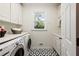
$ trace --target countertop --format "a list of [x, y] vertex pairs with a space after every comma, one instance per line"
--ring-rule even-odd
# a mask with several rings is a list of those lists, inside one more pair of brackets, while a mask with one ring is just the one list
[[5, 36], [1, 38], [0, 39], [0, 44], [2, 44], [4, 42], [9, 41], [18, 37], [26, 34], [30, 34], [27, 32], [23, 32], [20, 34], [5, 34]]

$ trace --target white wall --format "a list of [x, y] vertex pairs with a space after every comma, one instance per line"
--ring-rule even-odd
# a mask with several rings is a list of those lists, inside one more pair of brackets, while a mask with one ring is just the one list
[[[29, 32], [31, 34], [32, 42], [32, 47], [47, 47], [52, 47], [53, 45], [52, 40], [53, 42], [52, 37], [52, 33], [57, 32], [58, 28], [56, 27], [58, 26], [57, 23], [57, 16], [58, 18], [57, 13], [58, 10], [56, 5], [52, 4], [24, 4], [23, 11], [23, 30]], [[42, 11], [46, 12], [46, 16], [47, 14], [46, 19], [47, 31], [32, 31], [34, 18], [34, 12], [38, 12], [36, 11]], [[43, 45], [41, 46], [40, 45], [40, 43], [43, 43]]]

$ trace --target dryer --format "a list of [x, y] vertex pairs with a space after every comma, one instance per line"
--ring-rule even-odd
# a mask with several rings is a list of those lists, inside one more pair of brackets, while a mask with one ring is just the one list
[[28, 55], [30, 53], [28, 52], [31, 47], [31, 43], [30, 34], [26, 34], [24, 35], [23, 36], [24, 42], [24, 46], [26, 50], [26, 55]]

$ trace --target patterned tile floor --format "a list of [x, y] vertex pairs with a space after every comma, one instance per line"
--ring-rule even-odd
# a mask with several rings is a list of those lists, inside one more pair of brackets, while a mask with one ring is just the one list
[[53, 49], [41, 48], [37, 49], [39, 48], [33, 48], [28, 51], [29, 52], [28, 56], [59, 56], [57, 52]]

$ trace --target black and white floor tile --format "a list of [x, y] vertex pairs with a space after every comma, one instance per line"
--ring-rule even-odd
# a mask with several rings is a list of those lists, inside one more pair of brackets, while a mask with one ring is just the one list
[[57, 52], [53, 49], [43, 48], [38, 48], [40, 49], [36, 48], [32, 48], [27, 52], [29, 52], [28, 56], [59, 56]]

